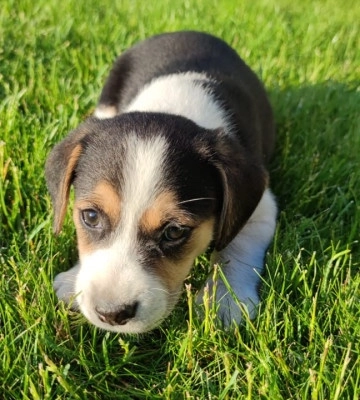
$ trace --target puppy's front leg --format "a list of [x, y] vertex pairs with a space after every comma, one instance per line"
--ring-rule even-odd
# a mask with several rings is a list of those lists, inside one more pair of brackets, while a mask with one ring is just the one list
[[[218, 304], [218, 315], [224, 326], [226, 327], [230, 326], [232, 322], [239, 324], [242, 318], [242, 312], [238, 302], [245, 306], [251, 318], [256, 315], [256, 307], [259, 302], [258, 288], [263, 267], [265, 253], [273, 237], [276, 223], [276, 203], [271, 192], [268, 188], [264, 193], [262, 198], [254, 212], [244, 227], [226, 248], [220, 252], [217, 256], [216, 262], [220, 263], [226, 280], [231, 288], [229, 292], [227, 285], [218, 277], [216, 289], [216, 301]], [[211, 297], [213, 291], [212, 289], [214, 282], [210, 277], [206, 284], [209, 285], [209, 292]], [[236, 296], [237, 300], [233, 298]]]
[[78, 307], [75, 296], [76, 296], [75, 286], [76, 284], [76, 279], [80, 269], [80, 264], [76, 264], [73, 268], [65, 272], [60, 273], [56, 275], [53, 284], [54, 289], [58, 298], [68, 304], [71, 304], [72, 309], [77, 309]]

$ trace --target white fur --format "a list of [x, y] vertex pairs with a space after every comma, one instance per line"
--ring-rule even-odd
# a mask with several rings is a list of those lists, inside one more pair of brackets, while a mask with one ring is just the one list
[[[110, 248], [98, 250], [93, 253], [81, 258], [81, 268], [76, 281], [76, 291], [79, 295], [77, 300], [84, 315], [94, 324], [105, 329], [120, 332], [143, 332], [152, 328], [167, 316], [169, 307], [166, 289], [157, 274], [152, 274], [139, 264], [139, 257], [134, 248], [131, 249], [126, 239], [120, 235]], [[139, 304], [135, 317], [125, 325], [118, 325], [112, 326], [100, 321], [95, 311], [96, 306], [109, 312], [127, 304], [132, 304], [136, 302]]]
[[[251, 317], [254, 317], [256, 313], [256, 307], [259, 302], [258, 286], [263, 267], [264, 259], [266, 250], [270, 243], [274, 234], [277, 213], [276, 202], [269, 188], [264, 193], [260, 202], [247, 223], [228, 246], [218, 254], [218, 261], [222, 267], [224, 275], [231, 288], [230, 293], [223, 280], [217, 279], [216, 296], [216, 301], [218, 304], [218, 314], [226, 328], [233, 323], [239, 324], [242, 318], [242, 312], [237, 302], [242, 303]], [[207, 283], [211, 294], [214, 283], [210, 277]], [[198, 297], [199, 304], [203, 301], [203, 290]]]
[[99, 105], [96, 109], [94, 113], [94, 116], [99, 119], [104, 119], [111, 118], [115, 117], [118, 113], [116, 107], [113, 106]]
[[229, 129], [227, 125], [227, 115], [219, 104], [214, 99], [210, 90], [203, 87], [202, 84], [211, 81], [205, 74], [190, 72], [189, 73], [173, 74], [156, 78], [146, 85], [143, 89], [126, 108], [123, 112], [141, 111], [156, 112], [160, 112], [178, 115], [188, 118], [200, 126], [209, 129], [214, 129], [222, 127]]
[[[163, 160], [168, 148], [164, 138], [156, 136], [150, 140], [140, 139], [135, 135], [128, 138], [126, 157], [123, 170], [124, 182], [122, 197], [121, 222], [114, 234], [114, 239], [110, 247], [80, 256], [80, 264], [55, 278], [54, 286], [59, 298], [69, 302], [71, 297], [75, 297], [74, 303], [93, 324], [105, 329], [120, 332], [143, 332], [152, 328], [168, 315], [172, 304], [163, 284], [156, 274], [152, 274], [141, 266], [141, 257], [137, 250], [137, 229], [140, 217], [161, 190], [163, 179]], [[254, 316], [259, 299], [257, 288], [262, 270], [265, 252], [274, 234], [276, 215], [276, 204], [270, 190], [267, 189], [253, 214], [244, 227], [227, 247], [218, 254], [218, 262], [223, 265], [223, 271], [233, 293], [230, 293], [223, 281], [218, 279], [215, 299], [219, 305], [218, 313], [225, 326], [242, 321], [242, 311], [237, 302], [239, 302], [247, 309], [250, 316]], [[227, 115], [213, 97], [212, 92], [201, 85], [210, 79], [204, 74], [190, 73], [163, 76], [147, 84], [123, 112], [144, 111], [169, 113], [183, 116], [208, 129], [223, 127], [230, 134], [231, 128], [227, 123]], [[123, 325], [112, 326], [101, 321], [95, 313], [96, 306], [111, 312], [120, 306], [139, 302], [139, 306], [135, 317]], [[100, 105], [94, 114], [97, 118], [111, 118], [117, 114], [116, 108]], [[215, 284], [210, 278], [207, 283], [211, 287]], [[202, 302], [202, 292], [197, 301]]]
[[[141, 265], [141, 256], [138, 251], [137, 234], [139, 219], [161, 189], [164, 178], [162, 173], [164, 156], [167, 150], [167, 144], [164, 138], [156, 136], [151, 139], [140, 139], [134, 134], [128, 138], [126, 157], [124, 161], [123, 176], [124, 182], [122, 196], [122, 213], [121, 222], [114, 234], [114, 239], [110, 247], [97, 250], [88, 254], [80, 255], [80, 265], [68, 271], [57, 276], [54, 284], [58, 297], [68, 302], [71, 296], [76, 296], [75, 303], [93, 324], [102, 328], [119, 332], [143, 332], [152, 328], [167, 316], [170, 308], [169, 299], [165, 286], [157, 275], [150, 272]], [[124, 305], [135, 303], [139, 304], [135, 317], [125, 325], [118, 325], [112, 326], [101, 321], [94, 310], [96, 306], [108, 312], [114, 311]]]
[[60, 273], [56, 275], [53, 284], [53, 286], [58, 298], [62, 300], [67, 304], [71, 304], [73, 308], [78, 308], [78, 305], [76, 297], [76, 292], [75, 285], [78, 273], [80, 269], [80, 265], [76, 264], [73, 268], [65, 272]]
[[[150, 274], [141, 267], [136, 252], [136, 224], [129, 226], [124, 222], [117, 238], [110, 248], [98, 250], [81, 258], [81, 267], [77, 265], [68, 271], [57, 275], [54, 282], [54, 287], [59, 298], [80, 308], [84, 314], [93, 324], [105, 329], [120, 332], [143, 332], [152, 328], [168, 315], [171, 307], [164, 285], [155, 274]], [[253, 318], [256, 313], [256, 307], [259, 302], [258, 287], [266, 250], [274, 234], [277, 210], [275, 201], [270, 189], [267, 189], [253, 214], [244, 227], [228, 246], [218, 254], [217, 262], [221, 263], [225, 277], [231, 288], [230, 292], [221, 278], [217, 280], [215, 298], [210, 299], [218, 303], [218, 316], [226, 328], [233, 323], [239, 324], [242, 319], [242, 309], [238, 303], [242, 305]], [[110, 311], [123, 304], [130, 304], [137, 300], [140, 304], [136, 317], [125, 325], [112, 326], [100, 321], [94, 311], [95, 306], [106, 308]], [[145, 204], [141, 201], [137, 205], [126, 202], [128, 215], [138, 215]], [[152, 198], [153, 194], [148, 185], [142, 193], [147, 199]], [[141, 189], [136, 189], [130, 185], [128, 193], [141, 195]], [[210, 289], [211, 295], [214, 283], [210, 277], [206, 284]], [[198, 303], [203, 302], [203, 290], [198, 294]], [[145, 145], [140, 151], [145, 150]]]

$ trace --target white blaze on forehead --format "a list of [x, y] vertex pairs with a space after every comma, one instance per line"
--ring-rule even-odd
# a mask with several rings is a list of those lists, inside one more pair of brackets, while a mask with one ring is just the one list
[[122, 205], [121, 228], [122, 234], [127, 233], [135, 236], [139, 220], [144, 212], [155, 199], [164, 183], [164, 160], [168, 145], [166, 139], [160, 135], [156, 135], [146, 138], [140, 138], [134, 134], [129, 136], [127, 139], [123, 169]]

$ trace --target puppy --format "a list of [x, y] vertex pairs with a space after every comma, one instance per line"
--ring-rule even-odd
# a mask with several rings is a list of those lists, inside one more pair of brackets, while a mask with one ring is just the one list
[[[258, 286], [265, 253], [274, 233], [276, 216], [276, 205], [268, 185], [268, 175], [265, 166], [273, 150], [275, 136], [272, 110], [263, 87], [253, 72], [225, 42], [210, 35], [196, 32], [176, 32], [152, 37], [131, 48], [117, 59], [104, 86], [94, 115], [84, 122], [52, 150], [46, 164], [46, 177], [54, 208], [54, 229], [57, 234], [61, 229], [67, 208], [70, 186], [74, 187], [75, 198], [73, 216], [77, 234], [79, 261], [75, 267], [56, 276], [54, 285], [58, 298], [70, 303], [81, 311], [90, 322], [99, 327], [113, 332], [136, 333], [145, 332], [157, 326], [173, 309], [196, 257], [211, 247], [214, 252], [214, 262], [221, 263], [228, 284], [219, 279], [216, 292], [218, 315], [224, 326], [240, 322], [245, 307], [252, 318], [259, 300]], [[206, 285], [214, 285], [210, 277]]]

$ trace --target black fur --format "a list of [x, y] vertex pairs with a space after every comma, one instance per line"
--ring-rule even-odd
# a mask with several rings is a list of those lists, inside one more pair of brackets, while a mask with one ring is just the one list
[[[222, 250], [236, 235], [255, 209], [267, 185], [267, 173], [264, 166], [272, 153], [274, 140], [274, 128], [271, 108], [262, 85], [254, 73], [225, 42], [208, 34], [193, 32], [177, 32], [153, 37], [131, 48], [118, 58], [107, 80], [100, 97], [99, 106], [115, 106], [120, 115], [110, 119], [101, 120], [90, 118], [54, 149], [47, 162], [46, 175], [55, 210], [55, 231], [60, 231], [70, 185], [74, 181], [76, 197], [89, 191], [94, 183], [102, 178], [108, 179], [121, 191], [121, 154], [126, 151], [123, 138], [130, 132], [142, 135], [160, 134], [166, 136], [171, 149], [167, 159], [168, 185], [175, 187], [181, 200], [197, 197], [215, 197], [215, 202], [191, 203], [184, 204], [184, 208], [201, 218], [217, 214], [217, 231], [215, 235], [215, 248]], [[134, 113], [120, 114], [147, 82], [159, 76], [187, 71], [204, 72], [212, 79], [210, 83], [213, 95], [228, 113], [232, 134], [221, 129], [207, 130], [180, 116], [156, 113]]]
[[214, 78], [217, 83], [212, 83], [214, 93], [218, 98], [225, 109], [230, 111], [230, 118], [239, 139], [252, 156], [268, 161], [272, 153], [274, 144], [274, 128], [272, 111], [262, 84], [251, 69], [244, 62], [230, 46], [220, 39], [208, 34], [191, 31], [185, 31], [158, 35], [139, 43], [122, 54], [116, 61], [111, 71], [100, 96], [99, 105], [115, 106], [120, 114], [142, 88], [154, 78], [164, 75], [191, 71], [200, 73], [205, 72], [210, 77]]

